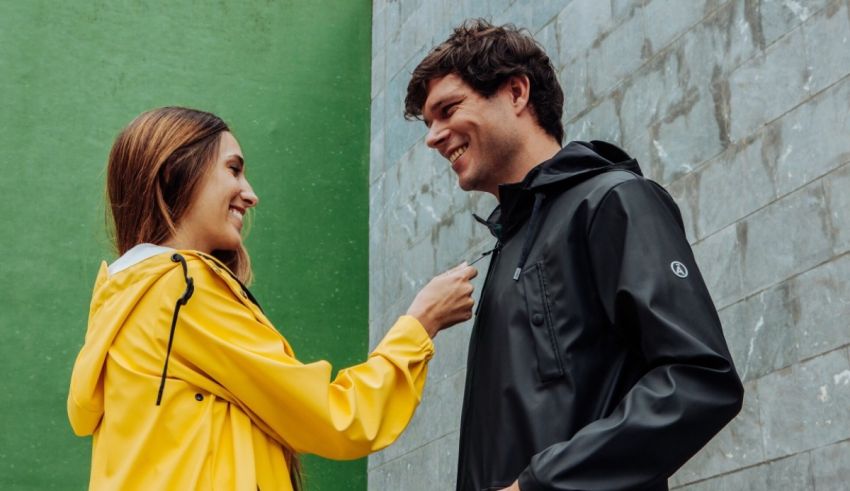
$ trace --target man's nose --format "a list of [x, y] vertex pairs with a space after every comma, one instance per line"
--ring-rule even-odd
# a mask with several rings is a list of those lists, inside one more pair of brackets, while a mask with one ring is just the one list
[[447, 129], [443, 126], [439, 125], [435, 121], [431, 126], [426, 136], [425, 142], [428, 147], [432, 148], [436, 148], [443, 142], [444, 142], [449, 133]]

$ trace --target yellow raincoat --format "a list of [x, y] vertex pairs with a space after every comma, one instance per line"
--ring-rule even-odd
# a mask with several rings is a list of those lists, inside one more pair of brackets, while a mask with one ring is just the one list
[[192, 251], [178, 251], [185, 259], [195, 290], [177, 316], [161, 406], [156, 404], [176, 301], [188, 290], [182, 265], [168, 253], [156, 255], [110, 277], [104, 262], [95, 284], [86, 337], [73, 369], [68, 402], [69, 419], [76, 435], [94, 435], [90, 490], [174, 490], [207, 489], [263, 491], [292, 489], [283, 447], [335, 459], [354, 459], [392, 444], [408, 423], [420, 399], [434, 346], [420, 323], [411, 316], [402, 316], [364, 363], [343, 370], [331, 381], [331, 365], [326, 361], [304, 364], [296, 359], [292, 349], [226, 268], [212, 257]]

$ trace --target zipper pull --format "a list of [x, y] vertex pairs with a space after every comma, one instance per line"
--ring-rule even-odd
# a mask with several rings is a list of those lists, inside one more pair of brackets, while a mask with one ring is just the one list
[[497, 242], [495, 246], [491, 249], [482, 253], [481, 254], [480, 256], [469, 262], [468, 263], [469, 266], [471, 266], [485, 257], [493, 253], [498, 251], [501, 247], [501, 243]]

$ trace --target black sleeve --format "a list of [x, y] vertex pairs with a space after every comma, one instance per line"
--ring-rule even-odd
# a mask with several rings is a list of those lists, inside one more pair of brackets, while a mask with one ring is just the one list
[[741, 410], [743, 387], [733, 365], [715, 308], [697, 266], [686, 238], [678, 209], [671, 198], [660, 186], [643, 179], [631, 179], [612, 188], [598, 206], [587, 231], [594, 282], [608, 318], [646, 359], [647, 371], [630, 390], [610, 415], [585, 426], [569, 440], [551, 446], [534, 456], [519, 480], [522, 491], [551, 490], [592, 490], [635, 489], [661, 484], [702, 447]]

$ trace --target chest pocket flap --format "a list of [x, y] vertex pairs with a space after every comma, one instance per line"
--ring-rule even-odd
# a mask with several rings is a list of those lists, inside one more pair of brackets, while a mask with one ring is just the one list
[[560, 358], [557, 339], [552, 321], [548, 292], [546, 286], [545, 277], [542, 273], [542, 265], [538, 262], [523, 272], [522, 279], [528, 317], [528, 324], [533, 340], [537, 358], [538, 373], [542, 382], [547, 382], [563, 376], [564, 372], [563, 364]]

